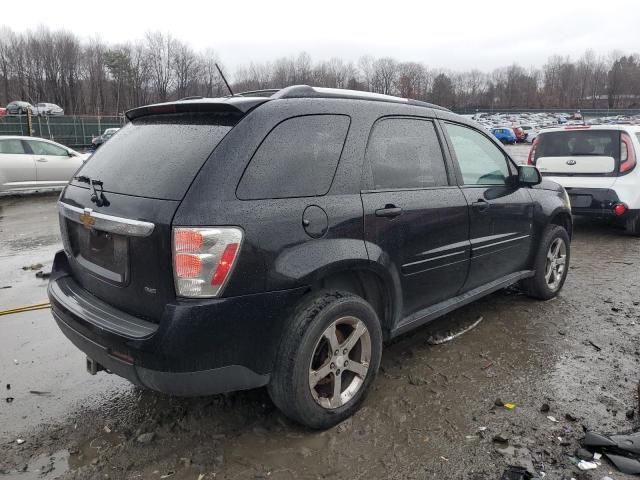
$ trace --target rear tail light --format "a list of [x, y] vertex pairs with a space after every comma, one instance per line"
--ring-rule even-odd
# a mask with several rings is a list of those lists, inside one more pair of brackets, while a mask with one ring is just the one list
[[242, 230], [234, 227], [204, 228], [195, 227], [176, 227], [173, 231], [173, 255], [174, 277], [177, 296], [196, 298], [209, 297], [216, 297], [221, 293], [229, 278], [237, 259], [243, 236]]
[[636, 165], [636, 157], [634, 147], [630, 136], [627, 133], [623, 132], [621, 134], [621, 158], [619, 170], [620, 173], [623, 174], [627, 173], [634, 169]]
[[530, 165], [534, 165], [535, 159], [535, 153], [538, 141], [538, 137], [536, 137], [533, 141], [532, 146], [530, 150], [527, 163]]

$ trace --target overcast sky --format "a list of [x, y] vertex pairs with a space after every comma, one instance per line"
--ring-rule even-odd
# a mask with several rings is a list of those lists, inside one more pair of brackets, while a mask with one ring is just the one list
[[26, 2], [3, 0], [0, 24], [6, 19], [14, 30], [34, 28], [41, 24], [53, 29], [66, 28], [85, 38], [97, 36], [108, 42], [123, 42], [142, 38], [148, 29], [168, 32], [199, 50], [211, 47], [217, 51], [223, 63], [231, 72], [239, 65], [307, 52], [316, 60], [337, 56], [354, 61], [363, 55], [390, 56], [403, 61], [420, 61], [431, 67], [488, 70], [516, 62], [526, 67], [541, 66], [551, 54], [580, 56], [588, 47], [603, 55], [614, 49], [629, 53], [640, 52], [640, 0], [527, 0], [483, 1], [479, 0], [395, 1], [268, 1], [170, 1], [109, 0], [105, 1], [59, 0], [30, 0]]

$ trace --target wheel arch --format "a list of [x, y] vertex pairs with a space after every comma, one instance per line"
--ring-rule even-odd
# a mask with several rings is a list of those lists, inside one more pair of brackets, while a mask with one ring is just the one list
[[324, 290], [345, 291], [360, 296], [370, 304], [376, 312], [380, 321], [384, 338], [388, 339], [388, 334], [397, 320], [401, 305], [401, 297], [398, 293], [399, 288], [388, 273], [381, 266], [370, 261], [364, 261], [355, 263], [341, 264], [336, 264], [316, 272], [312, 275], [313, 279], [310, 283], [310, 289], [309, 294]]
[[562, 227], [566, 230], [568, 234], [570, 239], [572, 238], [573, 228], [572, 217], [570, 213], [566, 211], [561, 209], [557, 209], [551, 216], [547, 225], [557, 225]]

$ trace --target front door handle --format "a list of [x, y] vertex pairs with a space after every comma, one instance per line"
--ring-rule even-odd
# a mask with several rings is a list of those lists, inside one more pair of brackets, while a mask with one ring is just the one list
[[378, 209], [374, 212], [377, 217], [382, 217], [393, 218], [402, 214], [402, 208], [396, 206], [391, 204], [387, 204], [384, 208]]
[[35, 160], [42, 163], [46, 163], [48, 160], [45, 158], [39, 158]]
[[472, 207], [477, 210], [479, 211], [483, 211], [490, 207], [490, 203], [483, 199], [479, 199], [478, 201], [472, 203]]

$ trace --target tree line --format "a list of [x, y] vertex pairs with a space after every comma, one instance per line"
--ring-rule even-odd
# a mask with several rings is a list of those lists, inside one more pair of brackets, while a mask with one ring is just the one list
[[[471, 108], [640, 108], [640, 54], [626, 55], [616, 51], [601, 56], [589, 49], [579, 59], [554, 55], [541, 67], [524, 68], [517, 63], [488, 72], [478, 70], [454, 71], [430, 67], [423, 63], [398, 61], [394, 58], [365, 56], [354, 62], [335, 57], [328, 60], [313, 61], [307, 53], [260, 63], [252, 62], [227, 73], [235, 92], [282, 87], [297, 84], [354, 89], [424, 100], [454, 109]], [[198, 95], [212, 97], [229, 93], [215, 68], [220, 59], [214, 49], [197, 51], [169, 33], [148, 32], [142, 40], [120, 44], [107, 44], [99, 39], [83, 40], [67, 30], [51, 30], [45, 27], [25, 32], [16, 32], [7, 27], [0, 27], [0, 105], [15, 100], [58, 103], [70, 114], [113, 115], [136, 106]]]

